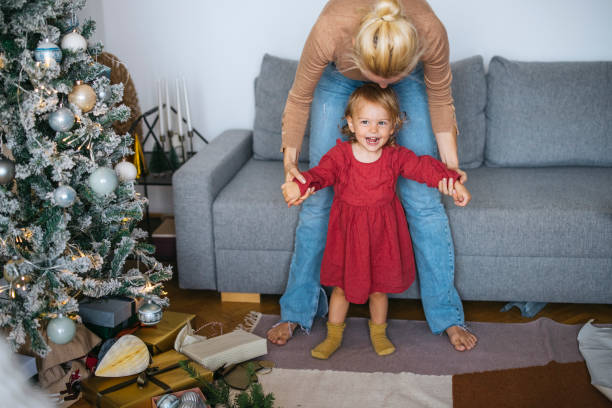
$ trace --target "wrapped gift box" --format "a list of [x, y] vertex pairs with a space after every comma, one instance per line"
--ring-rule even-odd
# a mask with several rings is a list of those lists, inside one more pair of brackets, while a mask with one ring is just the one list
[[[198, 381], [190, 376], [188, 372], [177, 364], [182, 361], [189, 360], [186, 356], [173, 350], [153, 356], [153, 361], [148, 370], [149, 374], [148, 381], [144, 387], [139, 388], [136, 382], [138, 375], [116, 378], [91, 377], [83, 381], [81, 385], [84, 398], [96, 407], [107, 408], [152, 408], [152, 398], [166, 393], [188, 389], [198, 385]], [[192, 361], [190, 365], [204, 381], [212, 382], [213, 372]], [[155, 373], [154, 367], [158, 369], [159, 373]]]
[[18, 354], [20, 353], [15, 353], [14, 356], [18, 364], [21, 369], [23, 374], [25, 374], [26, 378], [29, 378], [37, 374], [38, 372], [36, 361], [36, 358], [28, 355]]
[[187, 356], [209, 369], [214, 371], [224, 365], [237, 364], [267, 354], [267, 344], [266, 339], [251, 333], [241, 330], [237, 330], [226, 334], [183, 346], [180, 350]]
[[169, 311], [164, 311], [162, 319], [156, 326], [144, 326], [138, 329], [134, 334], [142, 340], [148, 346], [150, 351], [153, 355], [173, 349], [175, 338], [183, 326], [194, 319], [196, 315]]
[[136, 315], [138, 309], [143, 302], [142, 298], [138, 300], [132, 298], [122, 297], [106, 297], [102, 298], [86, 298], [79, 303], [79, 313], [84, 323], [110, 328], [116, 327], [122, 324], [127, 320]]
[[135, 327], [135, 326], [139, 325], [138, 315], [135, 315], [115, 327], [108, 327], [100, 326], [93, 324], [89, 323], [85, 323], [85, 326], [101, 338], [101, 339], [106, 340], [116, 337], [122, 330]]

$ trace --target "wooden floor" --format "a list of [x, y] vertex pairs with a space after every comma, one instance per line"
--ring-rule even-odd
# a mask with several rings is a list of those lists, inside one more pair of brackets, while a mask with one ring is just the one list
[[[179, 289], [176, 278], [165, 285], [170, 301], [169, 310], [197, 314], [194, 325], [194, 329], [208, 322], [220, 322], [223, 326], [223, 332], [231, 331], [241, 322], [248, 312], [253, 310], [267, 314], [280, 314], [280, 308], [278, 303], [280, 296], [276, 295], [261, 295], [261, 303], [225, 303], [221, 302], [219, 293], [214, 291]], [[571, 324], [585, 323], [593, 317], [599, 323], [612, 323], [612, 305], [590, 304], [548, 304], [535, 318], [546, 317], [562, 323]], [[464, 306], [466, 321], [521, 323], [535, 320], [522, 317], [518, 309], [514, 308], [508, 312], [499, 312], [505, 302], [487, 302], [465, 301]], [[424, 313], [419, 300], [390, 299], [389, 319], [425, 320]], [[351, 305], [349, 316], [368, 317], [367, 305]], [[201, 330], [202, 335], [211, 336], [218, 334], [218, 329], [212, 325]], [[72, 407], [92, 407], [87, 402], [81, 400]]]

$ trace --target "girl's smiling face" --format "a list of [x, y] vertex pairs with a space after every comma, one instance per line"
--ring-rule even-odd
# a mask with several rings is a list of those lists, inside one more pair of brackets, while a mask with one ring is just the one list
[[357, 145], [365, 152], [374, 153], [381, 149], [385, 146], [391, 136], [394, 132], [394, 128], [391, 116], [380, 104], [371, 102], [366, 100], [361, 100], [350, 115], [346, 117], [349, 128], [354, 134], [357, 141]]

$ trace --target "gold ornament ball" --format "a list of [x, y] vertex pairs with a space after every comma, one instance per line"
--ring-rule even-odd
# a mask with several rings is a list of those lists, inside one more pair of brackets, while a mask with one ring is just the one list
[[77, 81], [72, 91], [68, 96], [69, 102], [79, 107], [82, 111], [84, 113], [88, 112], [92, 110], [96, 103], [96, 96], [95, 92], [91, 86], [85, 84], [81, 81]]

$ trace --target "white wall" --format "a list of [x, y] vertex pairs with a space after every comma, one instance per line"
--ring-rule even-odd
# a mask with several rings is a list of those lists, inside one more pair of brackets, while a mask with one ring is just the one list
[[[172, 79], [183, 75], [188, 81], [193, 126], [210, 140], [227, 128], [251, 128], [254, 116], [253, 81], [258, 72], [262, 56], [265, 52], [282, 57], [298, 59], [307, 34], [327, 0], [262, 0], [258, 1], [162, 0], [91, 0], [81, 16], [91, 15], [98, 23], [98, 36], [108, 51], [118, 56], [127, 66], [135, 82], [143, 112], [156, 105], [155, 81], [160, 78]], [[447, 28], [451, 47], [451, 61], [479, 54], [488, 62], [493, 55], [500, 55], [511, 59], [548, 61], [573, 60], [612, 60], [612, 0], [515, 0], [510, 2], [497, 0], [429, 0], [432, 7]], [[149, 194], [152, 212], [172, 213], [170, 188], [152, 188]]]

